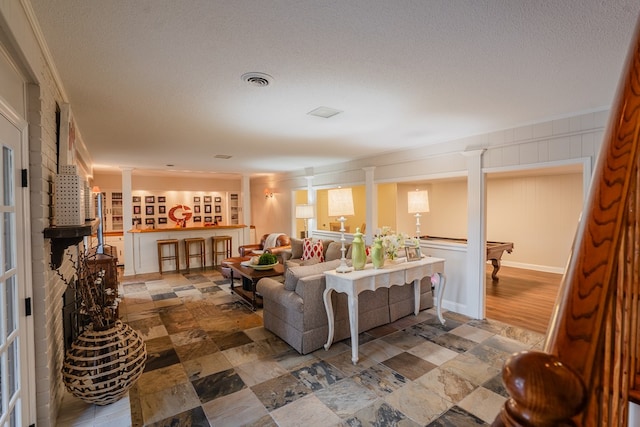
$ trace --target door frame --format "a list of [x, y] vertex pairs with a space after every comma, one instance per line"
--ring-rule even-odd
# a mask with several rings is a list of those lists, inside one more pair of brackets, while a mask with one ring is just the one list
[[20, 164], [14, 163], [15, 170], [16, 222], [16, 247], [18, 278], [22, 277], [23, 285], [18, 287], [18, 301], [20, 337], [21, 345], [19, 350], [21, 361], [20, 377], [22, 393], [22, 420], [28, 425], [35, 424], [37, 417], [36, 391], [35, 378], [35, 346], [34, 323], [33, 315], [27, 316], [25, 304], [20, 302], [33, 297], [33, 286], [31, 264], [31, 227], [30, 196], [30, 184], [26, 187], [21, 187], [21, 169], [29, 170], [28, 123], [18, 115], [10, 105], [0, 95], [0, 115], [20, 131], [20, 140], [18, 149], [20, 153]]

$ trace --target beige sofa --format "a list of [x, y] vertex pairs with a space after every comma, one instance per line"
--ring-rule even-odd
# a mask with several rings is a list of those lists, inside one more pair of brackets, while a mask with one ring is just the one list
[[[328, 334], [328, 324], [326, 310], [323, 301], [323, 293], [326, 287], [324, 272], [335, 268], [341, 263], [339, 259], [330, 259], [324, 262], [310, 265], [294, 265], [303, 263], [297, 258], [289, 258], [284, 283], [270, 278], [262, 278], [257, 285], [257, 291], [263, 296], [263, 311], [264, 327], [281, 338], [302, 354], [306, 354], [322, 347], [326, 342]], [[359, 296], [359, 333], [394, 321], [407, 315], [413, 315], [414, 303], [413, 285], [409, 284], [404, 286], [397, 286], [362, 292]], [[346, 294], [332, 292], [332, 298], [335, 322], [334, 342], [348, 338], [350, 334], [347, 300]], [[426, 278], [421, 281], [420, 311], [434, 306], [430, 278]], [[296, 255], [292, 238], [292, 250]], [[327, 251], [331, 257], [331, 248], [327, 248]]]

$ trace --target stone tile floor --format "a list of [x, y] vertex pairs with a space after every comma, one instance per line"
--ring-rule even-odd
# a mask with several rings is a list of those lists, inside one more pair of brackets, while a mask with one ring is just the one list
[[507, 397], [499, 375], [503, 362], [513, 352], [542, 347], [542, 335], [495, 321], [474, 320], [452, 312], [445, 313], [446, 324], [441, 326], [433, 310], [425, 310], [417, 316], [408, 316], [360, 335], [360, 362], [353, 366], [348, 340], [336, 343], [327, 351], [321, 349], [307, 355], [300, 355], [287, 344], [262, 327], [261, 310], [253, 312], [230, 291], [227, 281], [216, 270], [194, 271], [190, 273], [139, 276], [122, 279], [121, 317], [144, 336], [149, 356], [145, 371], [126, 399], [103, 408], [84, 404], [67, 395], [57, 426], [101, 425], [107, 415], [108, 425], [159, 426], [404, 426], [483, 426], [491, 424]]

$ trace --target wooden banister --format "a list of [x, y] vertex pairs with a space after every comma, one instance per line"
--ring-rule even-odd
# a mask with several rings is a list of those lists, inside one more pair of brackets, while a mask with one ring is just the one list
[[613, 106], [609, 124], [575, 240], [569, 263], [562, 281], [543, 352], [526, 352], [509, 358], [503, 370], [503, 379], [510, 396], [493, 426], [559, 426], [563, 425], [606, 426], [623, 426], [627, 424], [629, 398], [639, 398], [638, 345], [638, 304], [640, 265], [640, 210], [638, 153], [640, 139], [640, 20], [636, 28], [621, 83]]

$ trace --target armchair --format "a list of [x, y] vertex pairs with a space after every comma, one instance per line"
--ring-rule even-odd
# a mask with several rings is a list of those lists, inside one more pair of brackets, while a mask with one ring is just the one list
[[256, 255], [253, 251], [262, 251], [269, 252], [279, 257], [282, 252], [291, 248], [291, 241], [288, 235], [280, 233], [272, 233], [270, 234], [264, 234], [261, 239], [259, 244], [251, 244], [239, 246], [238, 250], [241, 257], [252, 256]]

